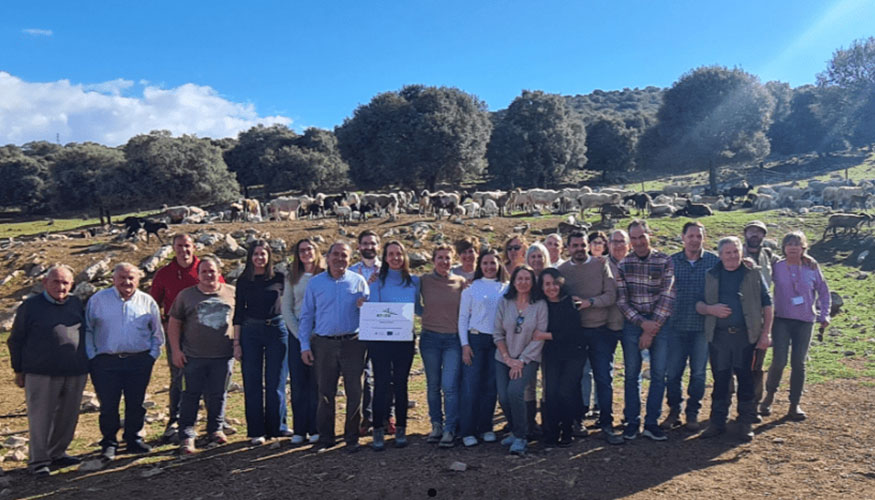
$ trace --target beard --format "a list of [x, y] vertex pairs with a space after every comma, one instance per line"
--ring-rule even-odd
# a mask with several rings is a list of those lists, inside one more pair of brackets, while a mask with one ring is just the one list
[[362, 249], [360, 252], [363, 258], [369, 260], [373, 259], [375, 258], [377, 254], [376, 250], [372, 249]]

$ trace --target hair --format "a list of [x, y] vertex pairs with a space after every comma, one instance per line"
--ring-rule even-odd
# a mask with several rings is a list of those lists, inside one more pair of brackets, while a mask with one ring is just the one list
[[693, 228], [691, 227], [696, 227], [700, 228], [703, 234], [705, 233], [705, 227], [701, 222], [697, 221], [689, 221], [683, 225], [682, 231], [682, 235], [686, 235], [688, 229]]
[[478, 239], [472, 236], [465, 236], [454, 243], [456, 254], [460, 255], [472, 247], [474, 249], [475, 253], [479, 254], [480, 250], [480, 243]]
[[370, 230], [365, 230], [358, 234], [357, 241], [359, 244], [364, 238], [368, 236], [372, 236], [376, 238], [377, 243], [379, 244], [380, 240], [380, 238], [374, 231]]
[[603, 255], [609, 255], [609, 245], [608, 243], [609, 239], [606, 233], [602, 231], [594, 231], [589, 233], [587, 239], [589, 250], [590, 255], [592, 255], [592, 241], [596, 239], [602, 239], [604, 242], [604, 250]]
[[194, 241], [193, 237], [190, 234], [186, 233], [179, 233], [174, 235], [172, 241], [172, 245], [175, 245], [178, 239], [185, 238], [189, 240], [193, 243]]
[[398, 240], [391, 240], [383, 246], [382, 253], [381, 266], [379, 270], [379, 279], [384, 286], [390, 268], [387, 259], [387, 251], [390, 246], [396, 245], [400, 247], [403, 260], [401, 270], [402, 282], [404, 286], [411, 286], [413, 282], [410, 271], [409, 258], [407, 251], [403, 244]]
[[555, 268], [545, 268], [541, 273], [537, 281], [537, 287], [543, 295], [543, 286], [544, 276], [547, 275], [551, 276], [554, 280], [559, 283], [560, 289], [560, 293], [559, 295], [560, 299], [568, 294], [565, 287], [566, 281], [565, 277]]
[[216, 255], [212, 254], [206, 254], [201, 256], [198, 263], [197, 269], [198, 273], [201, 265], [205, 262], [211, 262], [215, 265], [217, 269], [221, 271], [223, 266], [221, 261]]
[[620, 233], [627, 244], [629, 241], [629, 237], [627, 231], [621, 229], [617, 229], [613, 231], [610, 234], [609, 241], [615, 234]]
[[506, 261], [509, 262], [508, 257], [508, 253], [507, 248], [514, 239], [519, 239], [520, 243], [524, 250], [528, 247], [528, 243], [524, 235], [515, 233], [509, 236], [506, 240], [503, 246], [504, 250], [504, 256]]
[[449, 251], [451, 258], [455, 253], [454, 248], [448, 244], [444, 243], [438, 243], [434, 248], [432, 252], [432, 262], [436, 257], [437, 253], [440, 251]]
[[244, 270], [240, 278], [243, 279], [254, 281], [255, 277], [255, 267], [252, 261], [253, 254], [258, 247], [261, 247], [265, 249], [268, 255], [267, 262], [265, 268], [264, 279], [270, 281], [274, 276], [274, 272], [272, 262], [273, 253], [268, 241], [261, 239], [257, 239], [248, 247]]
[[537, 287], [538, 279], [534, 271], [530, 266], [524, 264], [517, 267], [510, 276], [510, 283], [504, 297], [509, 300], [515, 300], [518, 294], [514, 284], [517, 275], [521, 272], [530, 272], [532, 279], [532, 288], [530, 295], [529, 302], [534, 303], [542, 298], [542, 294]]
[[550, 234], [549, 234], [544, 238], [544, 242], [551, 238], [557, 238], [560, 243], [564, 243], [562, 239], [562, 235], [556, 232], [555, 232]]
[[306, 272], [304, 264], [301, 260], [300, 255], [300, 247], [303, 243], [307, 243], [312, 247], [314, 255], [314, 264], [313, 275], [318, 274], [326, 270], [326, 266], [325, 259], [315, 241], [309, 238], [303, 238], [295, 244], [293, 252], [293, 259], [288, 268], [287, 278], [289, 285], [293, 286], [297, 284], [302, 276]]
[[484, 277], [481, 267], [482, 260], [487, 256], [493, 256], [496, 260], [498, 267], [498, 271], [496, 277], [499, 282], [507, 282], [509, 278], [506, 266], [504, 264], [498, 251], [494, 249], [489, 249], [484, 251], [479, 255], [476, 263], [476, 267], [473, 279], [474, 280], [480, 279]]
[[728, 236], [720, 239], [718, 243], [717, 248], [718, 253], [722, 252], [723, 247], [728, 244], [735, 244], [740, 251], [743, 247], [741, 239], [735, 236]]
[[644, 232], [648, 234], [652, 234], [650, 229], [646, 220], [642, 219], [636, 219], [631, 220], [627, 227], [627, 231], [631, 231], [632, 227], [640, 227]]
[[341, 245], [345, 246], [351, 250], [353, 248], [352, 247], [349, 242], [348, 242], [344, 240], [335, 240], [329, 247], [326, 254], [330, 254], [333, 250], [336, 245]]
[[788, 233], [783, 237], [781, 244], [781, 249], [783, 254], [786, 255], [785, 248], [788, 244], [793, 243], [797, 243], [803, 247], [803, 256], [807, 256], [808, 241], [806, 235], [801, 231], [796, 230]]
[[528, 264], [528, 260], [531, 255], [539, 251], [542, 255], [545, 267], [549, 267], [551, 261], [548, 250], [543, 244], [539, 242], [535, 242], [530, 245], [527, 250], [525, 256], [525, 263]]
[[142, 278], [144, 273], [136, 266], [131, 263], [127, 262], [120, 262], [114, 266], [112, 274], [114, 276], [118, 273], [128, 269], [132, 270], [136, 274], [138, 278]]
[[578, 230], [574, 230], [569, 233], [566, 239], [566, 246], [570, 247], [570, 243], [573, 238], [583, 238], [585, 244], [588, 244], [588, 238], [585, 232]]
[[45, 274], [46, 278], [52, 274], [50, 273], [64, 271], [70, 274], [71, 279], [75, 279], [76, 274], [71, 266], [61, 263], [53, 263], [48, 269]]

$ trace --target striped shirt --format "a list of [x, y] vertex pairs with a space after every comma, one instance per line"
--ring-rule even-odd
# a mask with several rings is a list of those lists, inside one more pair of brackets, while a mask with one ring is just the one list
[[673, 330], [684, 331], [704, 331], [704, 316], [696, 313], [696, 303], [705, 300], [705, 273], [719, 261], [719, 257], [711, 252], [707, 252], [702, 249], [699, 258], [691, 263], [683, 250], [671, 256], [674, 272], [674, 281], [675, 303], [669, 324]]
[[623, 259], [618, 266], [619, 272], [617, 277], [618, 297], [617, 304], [627, 320], [639, 327], [643, 321], [650, 319], [655, 320], [660, 326], [664, 325], [672, 313], [675, 299], [675, 292], [673, 288], [674, 274], [672, 260], [667, 254], [651, 249], [650, 253], [644, 258], [639, 257], [633, 252]]

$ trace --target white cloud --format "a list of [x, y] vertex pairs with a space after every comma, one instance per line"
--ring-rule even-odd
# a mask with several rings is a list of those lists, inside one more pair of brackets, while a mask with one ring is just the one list
[[28, 35], [35, 36], [52, 36], [54, 31], [47, 29], [29, 28], [27, 29], [23, 29], [22, 32]]
[[94, 84], [74, 84], [67, 80], [43, 83], [27, 82], [0, 70], [0, 144], [20, 144], [37, 140], [53, 141], [58, 133], [62, 143], [91, 141], [112, 146], [123, 144], [132, 136], [158, 129], [170, 130], [174, 135], [187, 134], [214, 138], [231, 137], [260, 123], [265, 125], [278, 124], [290, 125], [293, 120], [284, 116], [259, 116], [253, 104], [232, 102], [222, 97], [211, 87], [187, 83], [175, 88], [165, 89], [152, 85], [141, 85], [138, 89], [131, 80], [120, 79]]

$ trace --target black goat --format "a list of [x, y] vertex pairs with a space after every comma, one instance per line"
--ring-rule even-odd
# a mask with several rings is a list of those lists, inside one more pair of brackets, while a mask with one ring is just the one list
[[623, 197], [623, 203], [626, 204], [630, 201], [632, 201], [637, 210], [639, 214], [646, 209], [653, 200], [649, 194], [645, 192], [639, 192]]
[[699, 217], [713, 215], [713, 211], [708, 205], [697, 203], [687, 200], [687, 205], [675, 212], [674, 216]]

